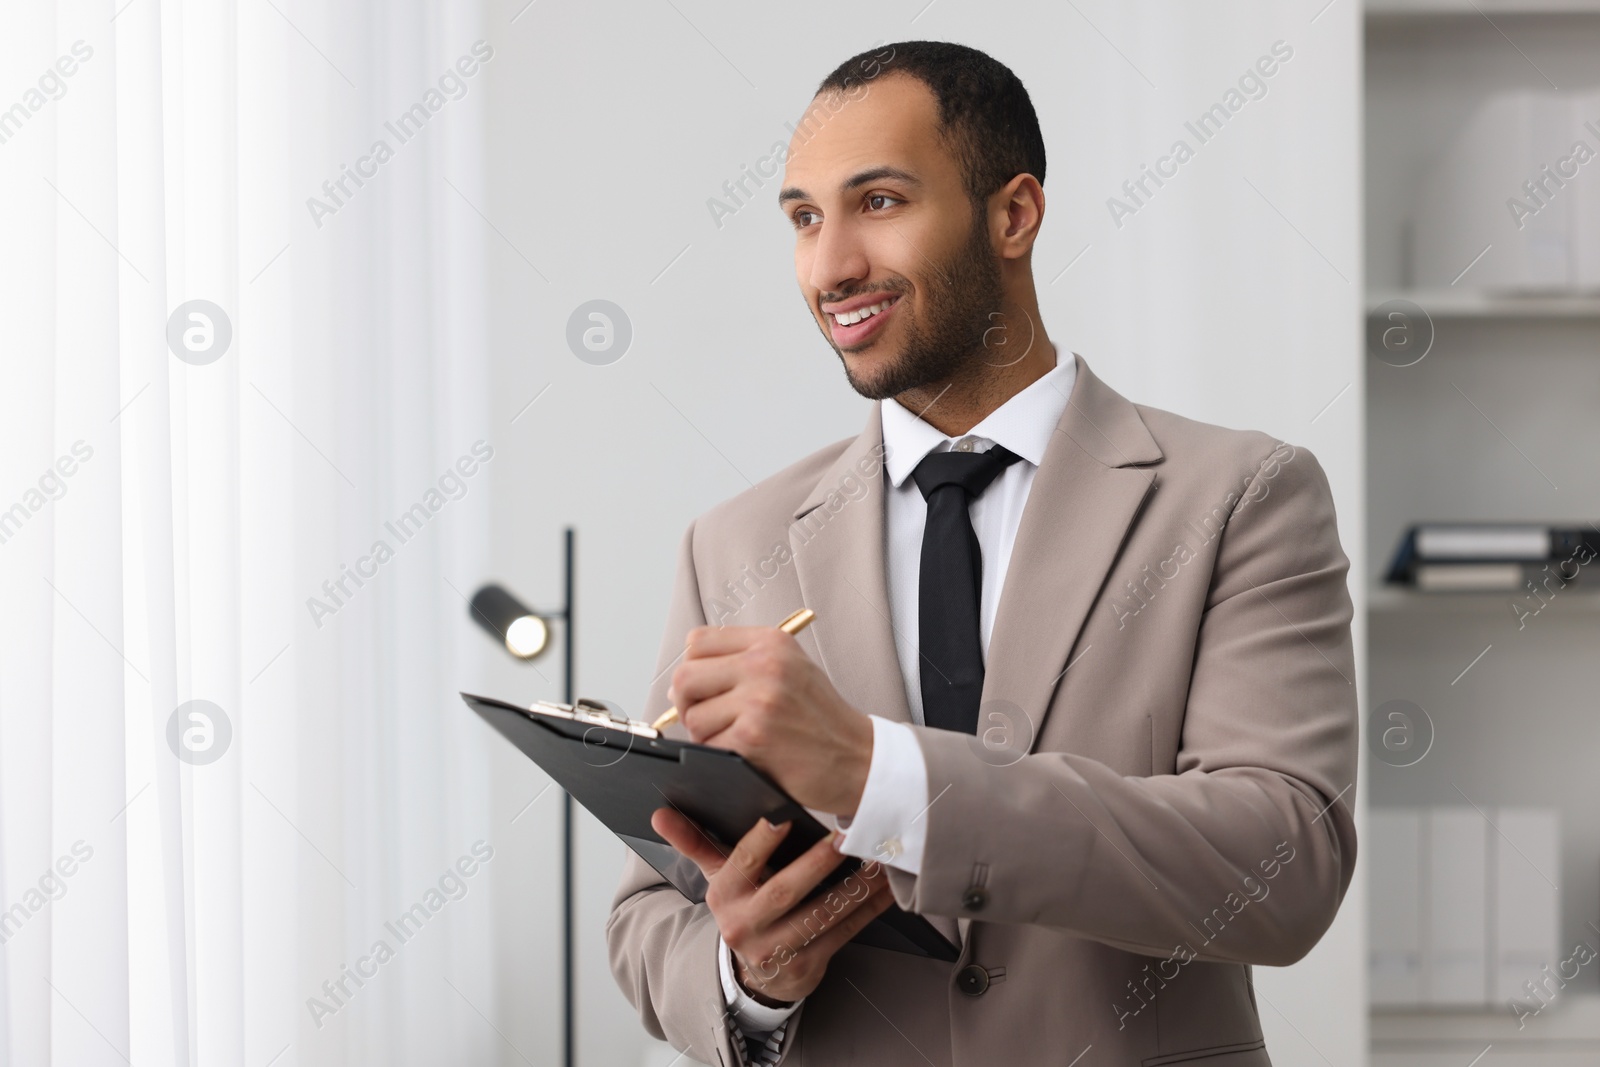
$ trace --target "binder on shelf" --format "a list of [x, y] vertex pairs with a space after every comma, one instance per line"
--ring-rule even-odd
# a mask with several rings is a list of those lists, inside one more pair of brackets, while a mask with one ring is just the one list
[[1428, 523], [1409, 526], [1384, 577], [1387, 583], [1408, 585], [1427, 592], [1460, 591], [1522, 591], [1531, 583], [1537, 589], [1552, 581], [1557, 589], [1575, 583], [1584, 565], [1600, 555], [1600, 527], [1588, 526], [1485, 522], [1481, 523]]
[[1524, 589], [1526, 583], [1532, 582], [1536, 585], [1543, 576], [1540, 569], [1527, 564], [1511, 563], [1461, 563], [1457, 564], [1419, 564], [1413, 570], [1411, 584], [1421, 592], [1515, 592]]

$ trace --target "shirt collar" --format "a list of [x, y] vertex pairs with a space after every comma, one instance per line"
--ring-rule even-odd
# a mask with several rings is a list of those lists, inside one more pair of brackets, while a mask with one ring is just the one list
[[[1005, 447], [1037, 467], [1064, 412], [1075, 381], [1075, 358], [1060, 359], [1059, 348], [1052, 344], [1057, 364], [1045, 374], [1014, 395], [960, 437], [974, 437]], [[885, 468], [893, 485], [898, 488], [928, 453], [948, 449], [959, 439], [947, 436], [893, 398], [880, 401], [883, 440], [886, 447]]]

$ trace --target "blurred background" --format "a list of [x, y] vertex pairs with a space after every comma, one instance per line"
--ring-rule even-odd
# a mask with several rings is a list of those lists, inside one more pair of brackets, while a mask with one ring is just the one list
[[[308, 0], [116, 0], [6, 6], [0, 16], [0, 869], [0, 1064], [163, 1064], [668, 1064], [688, 1061], [647, 1036], [610, 976], [602, 933], [624, 847], [579, 808], [571, 823], [572, 988], [565, 981], [563, 794], [461, 704], [461, 689], [527, 702], [575, 691], [637, 714], [655, 669], [678, 540], [693, 517], [867, 420], [797, 292], [789, 231], [763, 167], [833, 66], [878, 42], [947, 39], [986, 50], [1020, 75], [1039, 113], [1051, 162], [1034, 276], [1052, 337], [1130, 399], [1310, 447], [1329, 473], [1351, 570], [1364, 730], [1358, 875], [1328, 936], [1293, 968], [1256, 968], [1258, 1004], [1275, 1064], [1591, 1064], [1600, 1061], [1600, 900], [1594, 579], [1600, 316], [1600, 4], [1590, 0], [1430, 0], [962, 5], [949, 0], [769, 8], [701, 0], [313, 3]], [[493, 581], [549, 619], [549, 650], [518, 662], [472, 622], [468, 600]]]

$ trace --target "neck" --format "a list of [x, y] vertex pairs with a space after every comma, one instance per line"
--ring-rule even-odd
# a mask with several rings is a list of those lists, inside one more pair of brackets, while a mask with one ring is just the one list
[[[894, 396], [897, 402], [950, 438], [965, 434], [1008, 400], [1057, 366], [1055, 348], [1040, 325], [1022, 357], [1006, 356], [1003, 346], [980, 351], [961, 373]], [[1061, 358], [1073, 358], [1069, 352]]]

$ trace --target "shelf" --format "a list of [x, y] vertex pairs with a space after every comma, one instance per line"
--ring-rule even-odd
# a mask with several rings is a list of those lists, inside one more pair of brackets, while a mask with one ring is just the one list
[[1475, 0], [1368, 0], [1364, 8], [1368, 20], [1397, 21], [1437, 18], [1471, 17], [1476, 19], [1504, 17], [1537, 17], [1600, 14], [1600, 3], [1595, 0]]
[[1368, 293], [1366, 310], [1371, 317], [1382, 304], [1395, 299], [1407, 300], [1422, 308], [1431, 319], [1577, 319], [1600, 318], [1600, 294], [1534, 295], [1525, 296], [1489, 293], [1471, 290], [1439, 289], [1435, 290], [1402, 290]]
[[1574, 0], [1567, 2], [1515, 3], [1485, 0], [1477, 4], [1455, 0], [1389, 0], [1367, 6], [1364, 21], [1365, 35], [1369, 48], [1392, 46], [1431, 49], [1452, 40], [1458, 43], [1471, 40], [1504, 40], [1507, 35], [1549, 30], [1561, 33], [1576, 33], [1586, 37], [1600, 31], [1600, 3], [1595, 0]]
[[1468, 1050], [1469, 1056], [1492, 1041], [1497, 1051], [1533, 1050], [1546, 1043], [1575, 1043], [1581, 1050], [1600, 1051], [1600, 996], [1567, 988], [1538, 1015], [1526, 1018], [1520, 1031], [1517, 1016], [1504, 1002], [1491, 1009], [1456, 1010], [1372, 1008], [1370, 1013], [1371, 1039], [1374, 1052], [1407, 1050], [1423, 1044], [1430, 1052]]
[[[1386, 584], [1374, 584], [1367, 589], [1367, 607], [1371, 613], [1423, 612], [1465, 614], [1480, 614], [1488, 612], [1510, 613], [1509, 604], [1521, 601], [1521, 594], [1514, 590], [1494, 592], [1449, 592], [1425, 593]], [[1600, 611], [1600, 600], [1592, 583], [1586, 591], [1566, 590], [1553, 597], [1547, 608], [1558, 611]]]

